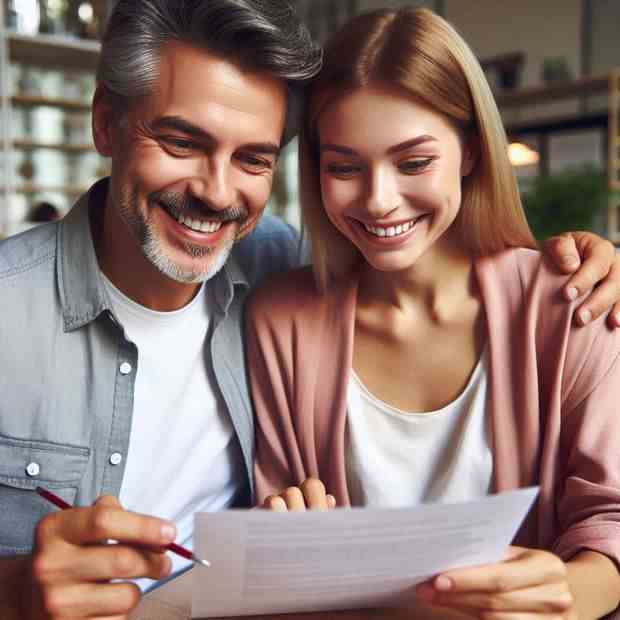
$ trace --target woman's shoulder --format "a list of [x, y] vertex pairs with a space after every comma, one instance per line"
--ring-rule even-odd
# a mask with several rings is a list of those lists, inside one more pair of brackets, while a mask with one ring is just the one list
[[548, 258], [540, 251], [528, 248], [510, 248], [478, 259], [478, 268], [490, 281], [494, 281], [498, 285], [513, 287], [518, 284], [524, 291], [535, 285], [542, 289], [558, 292], [569, 277], [560, 272]]
[[583, 297], [570, 302], [564, 298], [563, 288], [569, 276], [560, 273], [551, 260], [536, 250], [518, 248], [506, 250], [479, 260], [477, 264], [480, 285], [491, 324], [500, 332], [508, 330], [514, 335], [521, 330], [525, 339], [532, 339], [540, 355], [546, 359], [555, 359], [556, 355], [548, 355], [552, 351], [563, 351], [561, 356], [565, 362], [566, 384], [586, 391], [587, 385], [595, 383], [608, 372], [620, 354], [620, 330], [608, 328], [605, 315], [584, 326], [577, 326], [574, 320], [574, 313], [583, 301]]

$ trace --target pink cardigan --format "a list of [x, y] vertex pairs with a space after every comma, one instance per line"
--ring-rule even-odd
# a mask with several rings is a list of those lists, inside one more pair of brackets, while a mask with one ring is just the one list
[[[489, 414], [492, 420], [493, 492], [540, 484], [540, 497], [517, 536], [514, 544], [551, 550], [566, 560], [585, 547], [602, 553], [620, 563], [620, 330], [609, 331], [602, 318], [583, 328], [572, 327], [573, 306], [561, 299], [560, 289], [565, 278], [555, 274], [538, 252], [518, 248], [476, 261], [475, 268], [487, 318], [489, 357]], [[357, 279], [318, 295], [309, 269], [289, 273], [260, 289], [249, 303], [246, 327], [250, 381], [257, 422], [256, 437], [256, 493], [258, 501], [312, 475], [321, 479], [340, 505], [350, 504], [345, 472], [346, 391], [352, 358]]]

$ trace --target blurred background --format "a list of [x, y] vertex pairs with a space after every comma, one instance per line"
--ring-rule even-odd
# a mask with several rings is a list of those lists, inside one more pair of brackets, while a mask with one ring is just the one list
[[[510, 140], [509, 154], [516, 171], [529, 220], [538, 238], [569, 229], [591, 229], [620, 245], [620, 0], [384, 0], [293, 0], [296, 7], [320, 43], [353, 15], [380, 7], [427, 6], [449, 20], [460, 31], [476, 53], [494, 91]], [[89, 114], [101, 31], [114, 0], [0, 0], [0, 237], [14, 234], [38, 223], [62, 216], [95, 180], [109, 173], [108, 162], [96, 154], [92, 143]], [[290, 144], [281, 157], [269, 210], [298, 226], [296, 144]]]

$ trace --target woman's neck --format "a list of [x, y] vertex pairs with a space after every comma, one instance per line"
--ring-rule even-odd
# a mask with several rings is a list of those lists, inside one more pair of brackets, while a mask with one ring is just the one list
[[439, 321], [447, 320], [458, 315], [461, 304], [466, 300], [477, 297], [472, 258], [469, 254], [452, 244], [438, 242], [408, 269], [394, 272], [378, 271], [367, 264], [362, 268], [360, 281], [359, 302], [363, 305], [372, 305], [391, 306], [395, 309], [406, 312], [407, 308], [414, 306]]

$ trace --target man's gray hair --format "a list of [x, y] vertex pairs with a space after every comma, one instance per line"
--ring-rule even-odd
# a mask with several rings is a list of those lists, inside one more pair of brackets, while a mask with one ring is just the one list
[[214, 53], [231, 58], [246, 69], [265, 73], [284, 81], [288, 88], [288, 112], [284, 143], [296, 132], [303, 87], [320, 69], [322, 53], [320, 47], [314, 43], [306, 27], [301, 23], [287, 0], [119, 0], [111, 14], [103, 37], [97, 79], [109, 94], [120, 99], [125, 107], [133, 99], [149, 94], [158, 76], [161, 47], [172, 40], [203, 47]]

